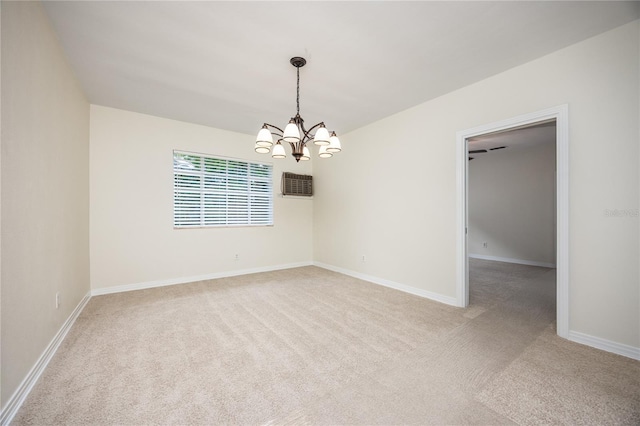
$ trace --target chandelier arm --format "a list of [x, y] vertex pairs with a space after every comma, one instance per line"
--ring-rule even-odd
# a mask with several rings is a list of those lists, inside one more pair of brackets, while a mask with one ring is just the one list
[[319, 127], [324, 126], [324, 122], [319, 122], [310, 128], [308, 131], [303, 128], [304, 133], [304, 137], [305, 143], [310, 140], [311, 140], [313, 135], [311, 135], [311, 132], [315, 129]]
[[281, 134], [274, 133], [272, 130], [271, 133], [277, 136], [283, 137], [284, 131], [278, 127], [274, 125], [268, 123], [264, 123], [264, 125], [275, 129], [279, 131], [280, 133]]
[[309, 131], [305, 128], [303, 119], [299, 122], [299, 126], [302, 131], [302, 135], [301, 140], [302, 141], [305, 143], [309, 140]]
[[325, 122], [319, 122], [313, 126], [307, 131], [305, 131], [305, 135], [310, 133], [315, 129], [319, 127], [324, 126], [326, 127], [324, 123]]

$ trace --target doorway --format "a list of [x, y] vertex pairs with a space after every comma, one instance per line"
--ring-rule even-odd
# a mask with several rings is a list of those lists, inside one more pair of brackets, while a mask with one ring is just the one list
[[469, 154], [468, 141], [483, 135], [500, 133], [535, 126], [542, 126], [546, 123], [555, 123], [556, 141], [555, 153], [556, 163], [555, 204], [556, 240], [555, 245], [556, 285], [556, 306], [557, 334], [562, 337], [568, 338], [568, 309], [569, 303], [568, 280], [568, 123], [568, 108], [566, 104], [556, 107], [457, 132], [457, 278], [456, 299], [458, 306], [465, 307], [469, 306], [469, 236], [468, 232], [469, 222], [469, 177], [468, 162]]

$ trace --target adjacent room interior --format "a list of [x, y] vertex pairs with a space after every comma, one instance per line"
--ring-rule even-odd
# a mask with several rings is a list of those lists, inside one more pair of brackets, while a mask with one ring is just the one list
[[532, 286], [539, 286], [535, 290], [547, 295], [544, 299], [540, 299], [541, 309], [555, 310], [556, 278], [556, 121], [548, 121], [477, 136], [468, 139], [468, 239], [470, 306], [481, 305], [508, 299], [515, 292], [528, 293]]
[[[640, 2], [29, 2], [1, 1], [0, 329], [1, 349], [0, 424], [152, 424], [423, 424], [640, 423]], [[547, 121], [505, 132], [474, 135], [462, 151], [459, 136], [466, 131], [550, 110], [562, 110], [563, 122]], [[468, 202], [460, 202], [461, 175], [468, 178]], [[299, 181], [283, 191], [282, 174]]]
[[540, 328], [555, 327], [556, 317], [556, 142], [556, 121], [550, 120], [475, 136], [467, 139], [467, 218], [468, 280], [469, 296], [468, 315], [485, 314], [489, 311], [519, 313], [510, 317], [509, 322], [521, 325], [513, 328], [520, 337], [527, 332], [537, 333]]

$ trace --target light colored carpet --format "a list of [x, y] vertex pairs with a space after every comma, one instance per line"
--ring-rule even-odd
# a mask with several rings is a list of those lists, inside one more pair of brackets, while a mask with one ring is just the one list
[[307, 267], [96, 297], [90, 301], [12, 423], [17, 424], [139, 425], [144, 424], [499, 424], [640, 424], [640, 362], [559, 339], [555, 334], [555, 272], [551, 269], [472, 260], [471, 306], [465, 311], [315, 267]]

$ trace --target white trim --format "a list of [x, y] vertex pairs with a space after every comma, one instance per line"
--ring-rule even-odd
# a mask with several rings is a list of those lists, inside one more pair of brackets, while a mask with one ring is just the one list
[[466, 141], [467, 137], [465, 132], [456, 132], [456, 196], [457, 200], [456, 217], [456, 306], [466, 308], [469, 304], [469, 293], [468, 289], [469, 277], [468, 246], [467, 247], [468, 221], [468, 212], [467, 208], [468, 200], [468, 149]]
[[11, 422], [18, 411], [54, 355], [71, 328], [75, 321], [91, 298], [90, 293], [87, 293], [79, 303], [48, 345], [44, 351], [8, 401], [0, 415], [0, 425], [7, 425]]
[[568, 339], [574, 342], [590, 346], [602, 350], [623, 356], [636, 360], [640, 360], [640, 348], [611, 341], [597, 337], [574, 331], [569, 331]]
[[556, 165], [557, 169], [556, 190], [556, 221], [557, 225], [556, 240], [557, 314], [556, 312], [557, 333], [560, 337], [568, 338], [569, 334], [569, 142], [568, 119], [568, 105], [564, 104], [559, 106], [460, 131], [456, 132], [456, 196], [457, 200], [456, 221], [456, 254], [457, 258], [456, 271], [456, 306], [465, 307], [469, 305], [467, 239], [467, 208], [468, 150], [466, 140], [471, 137], [493, 132], [524, 126], [543, 121], [556, 120]]
[[226, 160], [238, 161], [248, 163], [253, 163], [257, 164], [273, 166], [274, 162], [265, 161], [261, 161], [247, 160], [246, 158], [232, 157], [224, 156], [216, 154], [196, 151], [190, 151], [178, 149], [172, 149], [173, 153], [176, 153], [190, 155], [211, 157]]
[[299, 267], [309, 266], [313, 264], [310, 260], [307, 262], [303, 262], [264, 267], [238, 270], [213, 273], [202, 275], [176, 278], [163, 280], [151, 281], [108, 287], [93, 289], [91, 291], [91, 296], [96, 296], [117, 293], [146, 289], [188, 283], [199, 281], [223, 278], [249, 274], [274, 271]]
[[556, 123], [556, 209], [557, 214], [556, 219], [557, 224], [556, 231], [556, 251], [557, 311], [557, 335], [568, 339], [569, 334], [569, 285], [570, 281], [569, 262], [569, 160], [569, 129], [568, 106], [565, 104], [557, 108]]
[[407, 293], [432, 300], [449, 305], [457, 306], [457, 301], [455, 297], [446, 296], [436, 293], [388, 280], [364, 274], [354, 271], [319, 262], [314, 262], [313, 264], [319, 267], [346, 275], [376, 284], [395, 289]]
[[477, 259], [494, 261], [518, 264], [551, 268], [555, 268], [556, 266], [555, 264], [542, 262], [519, 259], [509, 258], [494, 256], [475, 254], [468, 254], [468, 257]]

